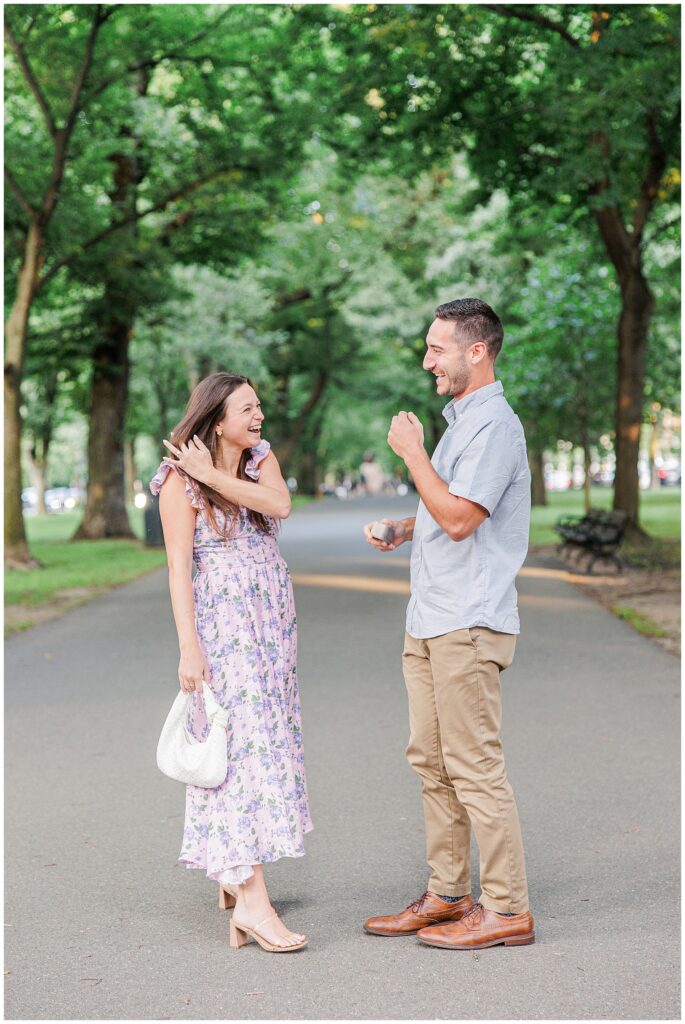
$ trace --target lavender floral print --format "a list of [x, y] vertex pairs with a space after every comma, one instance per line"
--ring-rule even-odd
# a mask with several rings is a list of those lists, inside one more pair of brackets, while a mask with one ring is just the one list
[[[304, 835], [311, 830], [305, 774], [296, 663], [297, 649], [296, 615], [288, 568], [278, 548], [276, 521], [270, 520], [268, 534], [252, 524], [244, 507], [228, 539], [223, 539], [212, 530], [203, 512], [203, 499], [191, 480], [165, 458], [149, 486], [153, 494], [158, 494], [172, 466], [185, 480], [187, 496], [197, 511], [194, 539], [194, 596], [196, 629], [211, 672], [210, 685], [219, 704], [230, 709], [227, 734], [228, 770], [226, 781], [215, 789], [187, 786], [185, 825], [180, 860], [190, 868], [205, 869], [209, 878], [237, 885], [253, 874], [251, 865], [304, 855]], [[186, 727], [196, 739], [204, 740], [209, 732], [201, 694], [192, 694]], [[263, 440], [253, 450], [245, 472], [257, 481], [260, 465], [271, 445]], [[219, 524], [224, 523], [219, 510], [215, 510]]]

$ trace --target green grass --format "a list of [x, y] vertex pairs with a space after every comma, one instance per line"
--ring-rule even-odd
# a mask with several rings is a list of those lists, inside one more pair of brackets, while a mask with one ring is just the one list
[[[680, 537], [680, 509], [681, 495], [680, 488], [660, 488], [640, 492], [640, 515], [642, 526], [651, 537], [677, 541]], [[548, 493], [549, 505], [544, 507], [534, 507], [532, 511], [531, 534], [530, 541], [531, 545], [555, 544], [559, 539], [553, 530], [553, 526], [560, 516], [567, 514], [583, 514], [583, 491], [567, 491]], [[610, 508], [613, 494], [610, 488], [592, 487], [591, 492], [591, 503], [593, 507]]]
[[310, 495], [306, 495], [293, 495], [291, 500], [293, 509], [307, 505], [316, 500], [314, 496]]
[[[165, 551], [158, 548], [145, 548], [139, 541], [113, 540], [70, 542], [81, 518], [77, 512], [60, 515], [26, 517], [27, 535], [32, 552], [45, 568], [25, 571], [11, 569], [5, 573], [5, 604], [10, 605], [22, 604], [32, 606], [48, 603], [59, 592], [66, 590], [103, 589], [130, 581], [150, 570], [165, 563]], [[144, 520], [141, 510], [130, 509], [131, 526], [138, 537], [142, 537]]]
[[[114, 540], [70, 542], [80, 520], [80, 513], [67, 513], [62, 515], [34, 516], [25, 518], [30, 549], [46, 568], [38, 570], [8, 571], [5, 575], [5, 600], [7, 605], [23, 604], [33, 606], [47, 603], [63, 590], [105, 589], [134, 579], [148, 571], [165, 563], [165, 550], [157, 548], [148, 549], [136, 541]], [[678, 564], [680, 528], [680, 489], [665, 488], [641, 493], [642, 524], [656, 542], [646, 547], [625, 544], [621, 554], [629, 564], [654, 570], [669, 569]], [[533, 509], [530, 544], [555, 544], [558, 538], [551, 527], [562, 514], [583, 512], [582, 492], [550, 493], [548, 506]], [[611, 489], [593, 488], [591, 494], [592, 505], [599, 507], [611, 507]], [[144, 516], [142, 510], [131, 508], [129, 512], [131, 524], [136, 536], [142, 539], [144, 534]], [[305, 496], [297, 496], [293, 504], [300, 506], [311, 500]]]
[[615, 605], [611, 610], [618, 617], [626, 622], [643, 635], [650, 637], [664, 637], [668, 635], [666, 631], [650, 618], [634, 609], [627, 606]]
[[[164, 548], [145, 548], [139, 541], [111, 540], [74, 542], [70, 540], [80, 523], [81, 513], [73, 512], [56, 515], [26, 516], [25, 521], [29, 544], [32, 552], [45, 568], [25, 571], [10, 570], [5, 573], [5, 602], [7, 606], [20, 604], [32, 607], [48, 603], [63, 591], [93, 589], [97, 591], [130, 581], [166, 562]], [[129, 507], [128, 512], [133, 531], [141, 541], [144, 537], [144, 512], [134, 507]], [[313, 499], [304, 495], [293, 498], [294, 507], [305, 505]], [[30, 628], [31, 622], [15, 624], [14, 629]]]

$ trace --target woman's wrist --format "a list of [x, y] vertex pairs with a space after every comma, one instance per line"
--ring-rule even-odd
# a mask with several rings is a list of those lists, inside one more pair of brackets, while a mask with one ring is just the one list
[[194, 637], [187, 637], [179, 640], [179, 650], [181, 654], [195, 653], [200, 650], [199, 638], [195, 635]]
[[198, 482], [202, 483], [216, 491], [220, 491], [222, 484], [225, 485], [227, 478], [227, 474], [224, 473], [215, 466], [212, 467], [202, 474], [202, 478], [196, 478]]

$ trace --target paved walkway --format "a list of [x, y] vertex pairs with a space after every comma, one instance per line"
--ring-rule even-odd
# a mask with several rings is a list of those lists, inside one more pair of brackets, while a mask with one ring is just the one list
[[407, 569], [405, 549], [384, 557], [364, 545], [359, 526], [376, 516], [411, 514], [410, 504], [395, 502], [322, 503], [299, 511], [285, 526], [283, 548], [295, 577], [300, 633], [300, 673], [308, 772], [314, 824], [305, 859], [278, 862], [269, 872], [273, 901], [292, 927], [310, 935], [309, 949], [293, 956], [269, 956], [252, 944], [236, 953], [228, 949], [228, 917], [216, 909], [214, 884], [176, 864], [183, 817], [183, 788], [160, 775], [153, 761], [157, 735], [176, 688], [176, 645], [163, 570], [8, 641], [6, 663], [6, 1015], [10, 1018], [105, 1019], [426, 1019], [672, 1019], [679, 1012], [679, 691], [678, 662], [579, 592], [549, 565], [528, 564], [520, 580], [523, 631], [515, 663], [503, 678], [506, 755], [521, 814], [538, 941], [534, 946], [462, 954], [363, 934], [360, 925], [368, 914], [396, 911], [422, 892], [426, 878], [419, 785], [404, 760], [408, 716], [400, 663]]

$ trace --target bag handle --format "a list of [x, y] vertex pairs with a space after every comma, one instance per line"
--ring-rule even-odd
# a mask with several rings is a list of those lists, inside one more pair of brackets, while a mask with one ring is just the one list
[[203, 695], [206, 715], [211, 725], [216, 723], [221, 724], [225, 729], [228, 719], [229, 709], [225, 708], [218, 704], [211, 689], [206, 682], [203, 682]]

